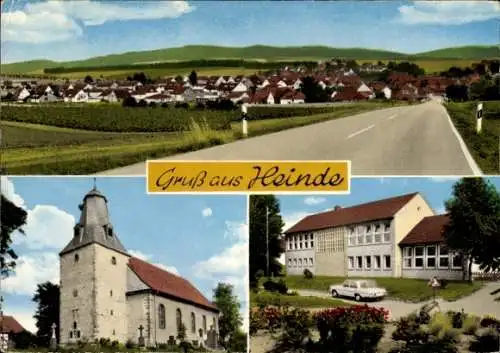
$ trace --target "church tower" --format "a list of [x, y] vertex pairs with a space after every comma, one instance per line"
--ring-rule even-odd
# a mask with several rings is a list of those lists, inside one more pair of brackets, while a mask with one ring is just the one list
[[81, 212], [80, 221], [75, 225], [73, 236], [69, 243], [60, 253], [60, 339], [62, 344], [84, 341], [92, 342], [101, 338], [108, 338], [112, 341], [126, 342], [127, 338], [127, 309], [126, 298], [128, 261], [130, 257], [119, 240], [110, 221], [108, 210], [108, 200], [95, 187], [84, 196], [82, 203], [79, 207]]

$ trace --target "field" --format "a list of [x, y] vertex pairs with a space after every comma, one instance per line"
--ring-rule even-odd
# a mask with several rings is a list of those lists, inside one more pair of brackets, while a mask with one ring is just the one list
[[477, 103], [473, 102], [461, 103], [448, 103], [446, 107], [453, 122], [463, 139], [476, 162], [484, 174], [498, 174], [500, 171], [500, 158], [499, 154], [500, 142], [500, 101], [488, 101], [483, 103], [484, 116], [482, 123], [483, 130], [481, 134], [476, 134], [476, 107]]
[[[389, 296], [394, 299], [412, 302], [422, 302], [432, 298], [433, 294], [432, 289], [427, 286], [427, 280], [412, 279], [404, 278], [376, 278], [377, 284], [387, 289]], [[303, 276], [286, 276], [284, 278], [287, 284], [290, 289], [306, 289], [317, 290], [327, 292], [330, 285], [342, 283], [346, 278], [342, 277], [318, 276], [312, 279], [307, 279]], [[473, 282], [473, 285], [462, 281], [448, 282], [445, 288], [440, 289], [438, 295], [445, 300], [452, 301], [471, 294], [482, 287], [481, 282]]]
[[[231, 121], [239, 112], [209, 112], [192, 109], [166, 108], [137, 108], [105, 107], [101, 109], [83, 106], [78, 109], [62, 107], [2, 107], [2, 121], [0, 125], [3, 131], [3, 145], [2, 166], [7, 174], [90, 174], [135, 163], [230, 142], [241, 138], [241, 122]], [[292, 108], [270, 109], [269, 114], [273, 118], [249, 121], [248, 126], [250, 137], [343, 117], [366, 111], [388, 107], [387, 103], [370, 102], [348, 105], [331, 107], [327, 113], [322, 106], [318, 111], [309, 110], [308, 115], [303, 111], [299, 111], [298, 115], [293, 117], [288, 116]], [[102, 117], [109, 112], [104, 108], [116, 109], [116, 114], [107, 117], [108, 121], [103, 121]], [[177, 114], [177, 121], [167, 116], [173, 113]], [[128, 114], [126, 119], [120, 114], [124, 113]], [[145, 131], [147, 125], [151, 131]], [[210, 120], [211, 116], [216, 122]]]

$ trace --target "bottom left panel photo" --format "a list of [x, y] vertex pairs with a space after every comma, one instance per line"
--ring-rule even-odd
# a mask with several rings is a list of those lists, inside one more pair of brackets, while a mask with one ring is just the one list
[[243, 195], [148, 195], [145, 191], [145, 178], [139, 177], [1, 177], [1, 209], [2, 236], [0, 250], [1, 270], [0, 291], [2, 298], [0, 310], [1, 351], [32, 349], [54, 351], [70, 350], [86, 352], [96, 350], [111, 352], [150, 350], [168, 352], [200, 352], [205, 351], [246, 352], [248, 337], [248, 198]]

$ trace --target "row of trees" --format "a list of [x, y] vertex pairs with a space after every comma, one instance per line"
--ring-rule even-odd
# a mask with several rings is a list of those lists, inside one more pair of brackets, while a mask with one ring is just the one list
[[[446, 211], [450, 216], [451, 222], [445, 227], [444, 238], [450, 249], [460, 252], [469, 262], [469, 268], [464, 270], [464, 279], [471, 280], [472, 276], [471, 270], [472, 262], [479, 264], [480, 268], [488, 272], [500, 271], [500, 193], [491, 182], [482, 178], [463, 178], [453, 186], [452, 196], [445, 203]], [[249, 226], [250, 234], [250, 287], [255, 289], [261, 276], [280, 276], [283, 272], [283, 267], [278, 260], [283, 252], [280, 239], [284, 225], [280, 212], [279, 200], [274, 195], [251, 195], [250, 200], [250, 222]], [[269, 258], [269, 268], [267, 265]]]
[[479, 81], [474, 83], [469, 86], [461, 84], [456, 84], [448, 86], [446, 90], [446, 96], [451, 100], [461, 102], [472, 100], [482, 100], [487, 101], [496, 100], [500, 100], [500, 77], [495, 77], [483, 76]]

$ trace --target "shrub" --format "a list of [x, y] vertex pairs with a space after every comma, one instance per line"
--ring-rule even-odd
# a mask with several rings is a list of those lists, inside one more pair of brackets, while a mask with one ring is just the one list
[[313, 278], [313, 274], [310, 270], [306, 269], [305, 269], [303, 273], [305, 278], [307, 279], [311, 279]]
[[453, 312], [452, 315], [452, 327], [456, 329], [462, 329], [463, 327], [464, 321], [467, 315], [465, 313], [461, 312]]
[[288, 287], [283, 279], [280, 279], [277, 283], [277, 291], [281, 294], [287, 294], [288, 292]]
[[471, 342], [469, 347], [469, 351], [474, 352], [496, 352], [500, 350], [499, 343], [499, 334], [494, 328], [489, 328], [484, 332], [476, 336], [475, 340]]
[[396, 329], [392, 335], [392, 339], [396, 341], [401, 341], [405, 342], [406, 346], [414, 345], [419, 344], [426, 339], [425, 333], [420, 328], [420, 323], [417, 314], [411, 314], [406, 317], [403, 317], [398, 320], [396, 324]]
[[131, 339], [127, 340], [125, 347], [128, 349], [132, 349], [136, 348], [136, 344], [131, 340], [129, 340]]
[[265, 323], [265, 325], [271, 332], [280, 327], [281, 326], [282, 318], [282, 313], [280, 309], [276, 307], [268, 306], [262, 310], [262, 316]]
[[119, 345], [119, 341], [115, 340], [111, 342], [111, 347], [114, 348], [118, 348], [120, 344]]
[[457, 345], [459, 342], [459, 332], [455, 329], [448, 329], [436, 328], [430, 331], [427, 337], [427, 341], [419, 347], [419, 351], [423, 352], [442, 353], [457, 353], [458, 349]]
[[282, 314], [283, 332], [279, 340], [280, 346], [288, 348], [299, 348], [304, 342], [306, 340], [310, 338], [310, 331], [313, 321], [309, 311], [298, 309], [291, 309], [285, 308]]
[[480, 320], [476, 317], [471, 315], [468, 315], [465, 319], [463, 325], [462, 330], [463, 328], [463, 333], [467, 335], [474, 335], [478, 329]]
[[269, 279], [265, 282], [264, 282], [263, 286], [266, 291], [273, 292], [277, 292], [281, 294], [287, 294], [288, 290], [288, 288], [284, 280], [282, 279], [281, 278], [278, 282], [273, 280]]
[[484, 328], [485, 327], [496, 327], [500, 326], [500, 322], [498, 319], [488, 316], [487, 316], [483, 318], [480, 323], [480, 326]]
[[452, 328], [452, 320], [449, 314], [442, 313], [440, 312], [436, 312], [432, 317], [428, 325], [432, 332], [433, 331], [448, 330]]
[[249, 323], [249, 327], [250, 335], [254, 335], [258, 330], [266, 328], [265, 327], [265, 322], [261, 311], [260, 308], [252, 308], [250, 311]]

